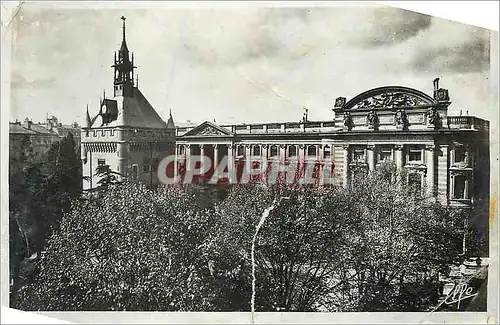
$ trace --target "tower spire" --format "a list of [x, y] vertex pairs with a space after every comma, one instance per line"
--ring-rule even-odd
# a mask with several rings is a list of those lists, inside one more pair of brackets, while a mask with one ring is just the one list
[[122, 25], [123, 33], [122, 43], [125, 43], [126, 42], [125, 37], [125, 30], [126, 28], [125, 23], [126, 17], [122, 15], [121, 18], [123, 22], [123, 27]]
[[125, 33], [126, 31], [125, 20], [126, 20], [125, 16], [121, 16], [122, 22], [122, 41], [121, 46], [118, 52], [118, 56], [115, 55], [114, 65], [112, 66], [114, 69], [114, 96], [121, 96], [132, 97], [134, 93], [133, 86], [134, 88], [134, 71], [135, 67], [133, 61], [130, 60], [130, 54], [126, 42], [126, 37]]

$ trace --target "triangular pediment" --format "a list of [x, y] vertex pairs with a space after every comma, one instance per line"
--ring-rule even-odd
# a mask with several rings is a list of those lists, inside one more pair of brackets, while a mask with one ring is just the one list
[[191, 130], [185, 133], [183, 136], [230, 136], [233, 134], [228, 130], [208, 121], [206, 121]]

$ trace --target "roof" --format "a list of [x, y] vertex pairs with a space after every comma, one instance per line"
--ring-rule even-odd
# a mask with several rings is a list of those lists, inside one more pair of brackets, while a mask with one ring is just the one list
[[[116, 106], [118, 111], [116, 120], [110, 122], [107, 126], [123, 126], [128, 127], [151, 128], [167, 128], [167, 124], [165, 122], [158, 114], [139, 89], [134, 87], [134, 97], [118, 96], [111, 100], [108, 99], [108, 103], [112, 101], [116, 102]], [[94, 127], [100, 127], [102, 123], [102, 119], [96, 123], [92, 123]]]
[[42, 125], [33, 123], [30, 129], [27, 124], [13, 123], [9, 123], [9, 133], [14, 134], [18, 134], [39, 135], [55, 136], [59, 135], [54, 131], [51, 131], [51, 130]]

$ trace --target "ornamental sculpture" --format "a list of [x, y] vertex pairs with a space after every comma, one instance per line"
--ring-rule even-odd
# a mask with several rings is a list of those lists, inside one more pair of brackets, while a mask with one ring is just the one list
[[368, 128], [376, 130], [378, 129], [380, 123], [379, 118], [377, 114], [374, 109], [372, 109], [367, 116], [366, 120], [366, 124], [368, 127]]
[[349, 112], [345, 112], [343, 118], [343, 123], [345, 127], [349, 130], [351, 130], [354, 125], [353, 119], [350, 113]]
[[410, 124], [405, 110], [403, 109], [399, 109], [396, 113], [394, 117], [394, 123], [398, 128], [407, 129]]
[[346, 103], [346, 97], [339, 97], [335, 99], [334, 107], [337, 108], [342, 108]]
[[381, 94], [365, 99], [358, 103], [353, 107], [354, 109], [377, 108], [382, 108], [403, 107], [423, 105], [426, 104], [425, 101], [415, 96], [406, 93], [396, 92], [389, 92]]
[[442, 126], [441, 119], [441, 118], [438, 111], [437, 112], [437, 108], [433, 106], [434, 107], [431, 107], [427, 110], [426, 115], [428, 119], [428, 124], [434, 126], [434, 128], [439, 128]]
[[199, 134], [202, 135], [222, 135], [222, 132], [210, 126], [208, 126], [201, 130]]

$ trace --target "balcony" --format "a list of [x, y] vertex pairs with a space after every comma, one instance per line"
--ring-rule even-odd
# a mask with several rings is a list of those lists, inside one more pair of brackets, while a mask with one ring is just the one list
[[450, 129], [468, 129], [480, 131], [489, 131], [489, 122], [485, 120], [472, 116], [448, 116], [448, 125]]

